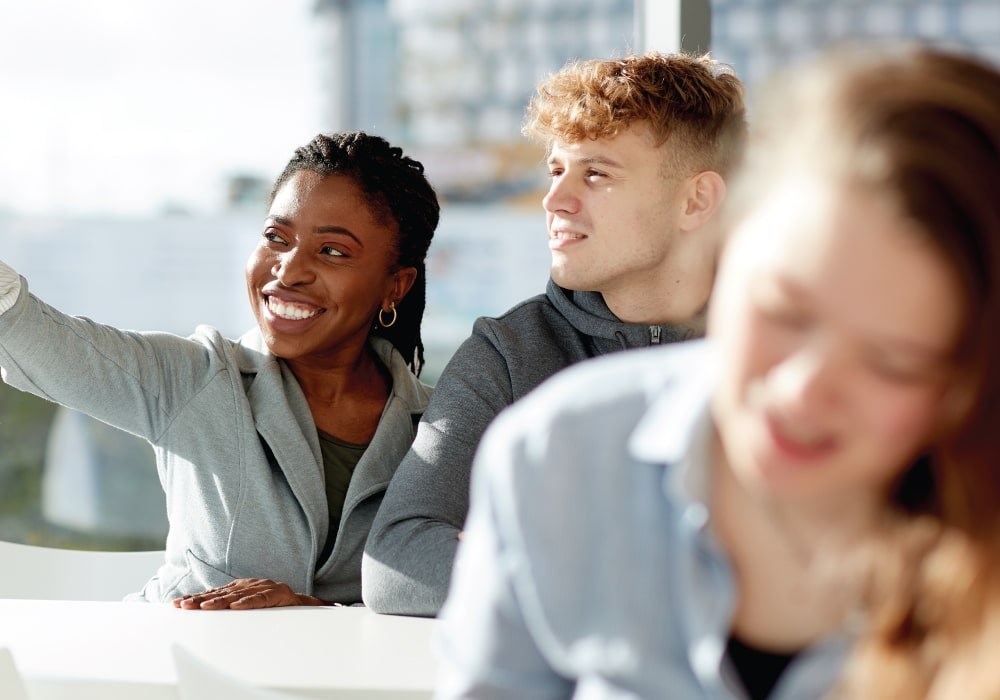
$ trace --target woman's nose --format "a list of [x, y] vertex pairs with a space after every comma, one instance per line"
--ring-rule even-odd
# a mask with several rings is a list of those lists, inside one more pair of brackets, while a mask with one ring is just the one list
[[287, 286], [306, 283], [312, 280], [314, 276], [306, 257], [297, 247], [280, 254], [271, 270], [273, 276]]
[[772, 393], [788, 407], [807, 411], [824, 410], [836, 404], [839, 400], [840, 392], [847, 378], [842, 368], [842, 363], [834, 350], [817, 342], [800, 348], [795, 352], [787, 356], [771, 370], [769, 377]]

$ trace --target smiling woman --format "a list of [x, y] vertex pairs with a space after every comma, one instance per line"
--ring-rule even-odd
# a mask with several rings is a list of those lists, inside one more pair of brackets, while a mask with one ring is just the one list
[[419, 330], [424, 308], [424, 260], [439, 217], [439, 203], [419, 164], [379, 137], [356, 132], [317, 137], [297, 151], [275, 184], [262, 234], [246, 265], [247, 288], [259, 326], [235, 341], [204, 325], [189, 337], [121, 330], [63, 314], [29, 294], [26, 280], [0, 261], [0, 364], [8, 384], [80, 411], [146, 439], [153, 446], [171, 525], [165, 563], [135, 599], [173, 602], [183, 608], [243, 607], [360, 602], [360, 565], [363, 546], [387, 484], [414, 435], [414, 426], [429, 399], [430, 389], [417, 379], [424, 354]]
[[406, 295], [418, 274], [414, 267], [399, 267], [395, 242], [384, 235], [385, 226], [366, 205], [364, 193], [350, 178], [338, 175], [325, 177], [312, 171], [298, 171], [277, 190], [260, 244], [248, 260], [247, 279], [252, 308], [267, 343], [288, 361], [320, 351], [336, 337], [339, 351], [349, 349], [352, 355], [366, 342], [377, 309], [387, 313]]

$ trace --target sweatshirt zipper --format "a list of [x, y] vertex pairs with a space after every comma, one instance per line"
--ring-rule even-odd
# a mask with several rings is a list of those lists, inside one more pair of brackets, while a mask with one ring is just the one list
[[650, 335], [650, 344], [660, 344], [661, 340], [661, 327], [654, 325], [649, 327]]

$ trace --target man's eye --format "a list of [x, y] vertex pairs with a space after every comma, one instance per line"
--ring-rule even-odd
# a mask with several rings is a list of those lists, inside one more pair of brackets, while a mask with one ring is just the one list
[[287, 242], [273, 230], [265, 230], [262, 235], [263, 238], [269, 242], [272, 242], [284, 244]]
[[335, 257], [344, 257], [345, 253], [333, 247], [329, 246], [324, 246], [321, 250], [322, 255], [327, 255]]

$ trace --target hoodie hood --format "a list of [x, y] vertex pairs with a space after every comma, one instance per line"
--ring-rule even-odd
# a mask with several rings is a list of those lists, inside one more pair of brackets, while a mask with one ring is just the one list
[[572, 291], [560, 287], [550, 278], [547, 284], [546, 295], [550, 301], [575, 329], [592, 339], [597, 354], [606, 354], [614, 351], [693, 339], [703, 335], [694, 331], [690, 325], [626, 323], [618, 319], [608, 307], [600, 293], [589, 291]]

